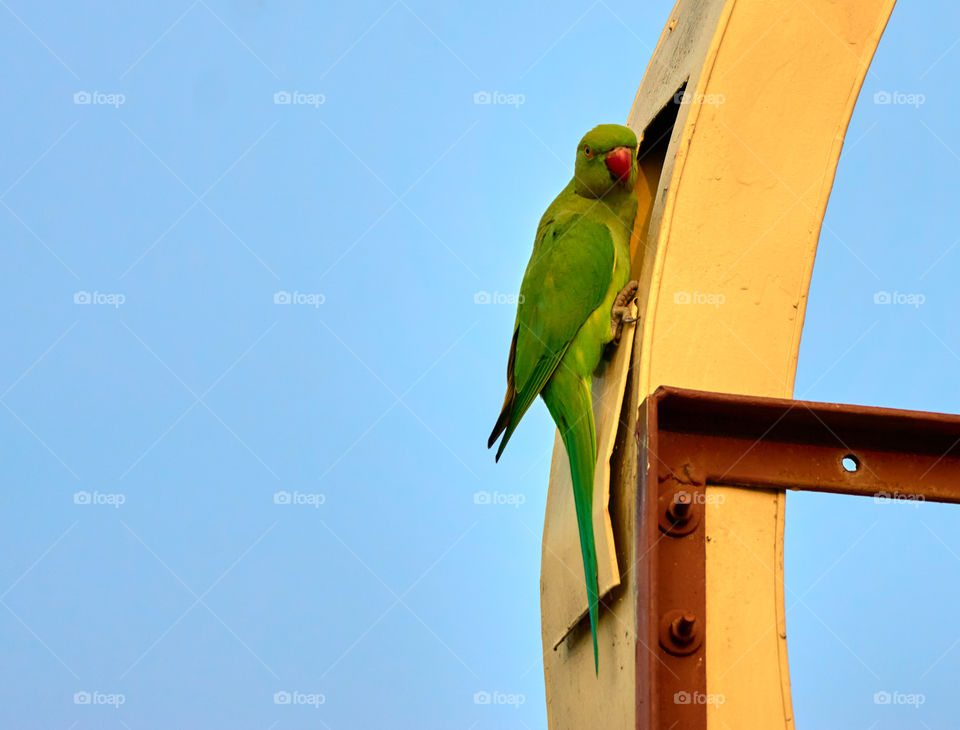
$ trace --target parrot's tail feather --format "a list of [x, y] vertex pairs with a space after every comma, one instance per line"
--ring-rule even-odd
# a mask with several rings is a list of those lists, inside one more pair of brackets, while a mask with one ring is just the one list
[[[492, 432], [488, 440], [488, 449], [492, 447], [500, 435], [509, 425], [516, 395], [514, 380], [514, 367], [518, 334], [518, 329], [515, 328], [511, 343], [507, 369], [507, 389], [502, 408]], [[496, 457], [497, 462], [502, 451], [502, 445]]]
[[502, 440], [501, 441], [495, 456], [495, 462], [498, 462], [505, 448], [517, 426], [519, 423], [519, 418], [514, 418], [511, 413], [510, 419]]
[[509, 404], [505, 398], [504, 411], [508, 409], [507, 422], [503, 438], [498, 449], [496, 456], [497, 461], [523, 416], [543, 389], [556, 370], [563, 355], [567, 349], [566, 345], [561, 350], [540, 358], [532, 372], [524, 383], [517, 389], [512, 376], [508, 373], [508, 386]]
[[592, 404], [590, 381], [559, 368], [544, 391], [544, 399], [558, 427], [567, 452], [572, 480], [586, 585], [596, 673], [598, 674], [597, 626], [599, 602], [596, 550], [592, 514], [594, 474], [597, 450]]
[[505, 431], [509, 423], [515, 395], [511, 387], [508, 386], [507, 393], [499, 416], [488, 440], [488, 449], [492, 447], [501, 434]]
[[515, 393], [510, 402], [508, 421], [504, 435], [497, 452], [496, 459], [498, 461], [506, 446], [520, 421], [535, 399], [541, 392], [556, 369], [561, 357], [562, 352], [549, 358], [541, 358], [530, 377], [519, 392]]

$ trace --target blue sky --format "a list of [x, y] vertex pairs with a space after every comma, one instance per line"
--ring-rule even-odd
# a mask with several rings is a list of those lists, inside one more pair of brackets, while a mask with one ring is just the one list
[[[513, 307], [496, 294], [517, 291], [539, 214], [571, 175], [573, 144], [596, 122], [623, 121], [672, 2], [451, 3], [409, 0], [328, 4], [206, 0], [131, 4], [3, 1], [0, 16], [7, 112], [0, 121], [0, 206], [6, 346], [0, 352], [0, 647], [0, 698], [7, 728], [544, 728], [545, 718], [539, 625], [538, 557], [553, 427], [543, 406], [534, 407], [496, 467], [484, 442], [499, 408]], [[941, 2], [898, 6], [870, 71], [849, 131], [818, 252], [801, 351], [796, 397], [959, 413], [958, 238], [954, 216], [960, 161], [957, 132], [960, 7]], [[960, 537], [955, 508], [791, 494], [788, 501], [787, 594], [791, 668], [798, 728], [943, 728], [954, 727]], [[876, 692], [923, 695], [923, 703], [877, 705]], [[475, 505], [478, 489], [516, 495], [511, 504]], [[877, 92], [923, 95], [918, 103], [877, 104]], [[508, 703], [475, 704], [476, 692], [500, 693]], [[496, 104], [474, 104], [477, 92], [499, 93]], [[880, 291], [914, 296], [875, 304]], [[921, 629], [945, 615], [943, 629]]]

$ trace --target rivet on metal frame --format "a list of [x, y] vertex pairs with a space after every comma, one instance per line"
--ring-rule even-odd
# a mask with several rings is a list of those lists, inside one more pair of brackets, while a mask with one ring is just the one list
[[661, 647], [668, 652], [676, 656], [686, 656], [695, 652], [700, 648], [703, 638], [703, 632], [701, 623], [693, 612], [681, 609], [674, 609], [664, 614], [661, 618], [659, 628], [659, 638]]
[[664, 481], [659, 499], [658, 520], [660, 528], [664, 533], [676, 537], [687, 535], [694, 531], [700, 523], [702, 509], [695, 498], [694, 487], [682, 484], [671, 477]]

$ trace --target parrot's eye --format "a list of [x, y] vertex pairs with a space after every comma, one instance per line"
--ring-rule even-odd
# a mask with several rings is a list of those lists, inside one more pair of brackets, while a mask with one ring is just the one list
[[583, 149], [584, 153], [587, 158], [591, 158], [593, 157], [593, 153], [589, 145], [585, 145]]

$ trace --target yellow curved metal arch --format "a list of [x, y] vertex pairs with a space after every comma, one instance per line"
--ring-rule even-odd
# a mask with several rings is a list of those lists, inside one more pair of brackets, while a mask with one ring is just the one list
[[[658, 649], [637, 644], [634, 564], [638, 559], [634, 528], [637, 477], [635, 429], [639, 403], [660, 384], [747, 394], [791, 396], [808, 287], [823, 218], [846, 129], [861, 86], [895, 0], [841, 3], [829, 0], [679, 0], [663, 32], [636, 97], [627, 123], [638, 133], [654, 131], [679, 90], [687, 89], [668, 140], [659, 150], [648, 132], [643, 146], [651, 152], [637, 187], [641, 199], [634, 264], [641, 281], [641, 321], [636, 329], [630, 373], [616, 383], [624, 392], [622, 413], [617, 404], [610, 443], [617, 443], [610, 464], [611, 560], [617, 572], [601, 587], [607, 606], [600, 618], [600, 679], [594, 677], [592, 650], [581, 625], [568, 632], [566, 626], [580, 609], [562, 596], [582, 594], [582, 568], [561, 558], [577, 536], [562, 493], [568, 479], [555, 455], [545, 522], [541, 584], [544, 660], [550, 728], [611, 727], [638, 728], [636, 654]], [[787, 660], [783, 596], [784, 493], [726, 489], [724, 502], [707, 508], [707, 689], [726, 700], [707, 709], [708, 728], [793, 728]], [[600, 503], [595, 511], [603, 520], [608, 506]]]

